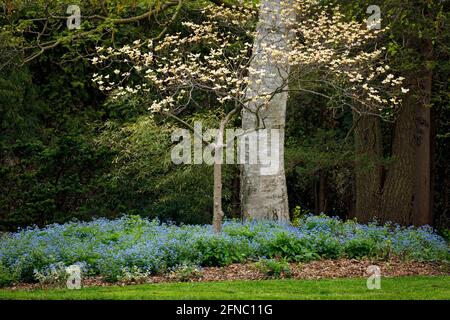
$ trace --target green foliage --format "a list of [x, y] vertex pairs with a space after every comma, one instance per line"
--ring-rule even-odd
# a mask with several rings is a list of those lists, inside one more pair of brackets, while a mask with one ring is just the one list
[[359, 258], [359, 259], [367, 257], [372, 256], [375, 250], [375, 242], [371, 239], [353, 239], [348, 242], [344, 248], [344, 251], [347, 257], [352, 258]]
[[122, 275], [118, 278], [119, 281], [127, 283], [143, 283], [151, 274], [150, 272], [143, 270], [140, 268], [136, 266], [132, 266], [131, 268], [127, 267], [123, 267], [121, 271]]
[[450, 242], [450, 229], [442, 229], [440, 232], [441, 236], [449, 242]]
[[[64, 16], [67, 3], [63, 1], [17, 1], [11, 1], [15, 9], [0, 17], [0, 188], [0, 230], [13, 230], [35, 224], [41, 226], [54, 222], [67, 222], [73, 219], [86, 220], [98, 217], [116, 218], [124, 212], [186, 223], [205, 223], [211, 221], [212, 167], [202, 165], [175, 166], [170, 163], [170, 132], [175, 124], [147, 118], [147, 108], [153, 99], [152, 94], [136, 98], [113, 102], [109, 101], [91, 85], [91, 75], [98, 71], [87, 60], [97, 46], [119, 46], [139, 38], [149, 38], [158, 34], [171, 16], [172, 9], [157, 18], [124, 25], [114, 25], [110, 19], [135, 16], [147, 12], [150, 6], [160, 1], [134, 1], [122, 0], [106, 1], [103, 8], [100, 1], [73, 1], [80, 4], [83, 16], [108, 15], [108, 19], [83, 20], [81, 31], [66, 31], [64, 18], [52, 20], [45, 34], [45, 41], [61, 40], [61, 44], [21, 67], [21, 61], [36, 51], [23, 48], [36, 46], [36, 32], [41, 31], [43, 23], [33, 19], [47, 15]], [[291, 93], [287, 110], [286, 145], [286, 169], [290, 206], [301, 204], [301, 210], [318, 213], [323, 211], [346, 218], [353, 205], [353, 167], [355, 162], [352, 137], [352, 113], [321, 97], [305, 93], [297, 94]], [[401, 0], [380, 1], [384, 26], [390, 25], [389, 35], [376, 45], [387, 46], [389, 63], [396, 73], [414, 73], [425, 65], [433, 69], [432, 101], [436, 134], [435, 149], [436, 170], [435, 183], [435, 225], [441, 229], [449, 228], [450, 204], [448, 198], [450, 187], [449, 157], [450, 75], [448, 12], [448, 2], [413, 0], [406, 7]], [[224, 166], [224, 211], [239, 216], [237, 183], [239, 173], [236, 166]], [[201, 8], [209, 2], [193, 1], [185, 3], [177, 19], [168, 26], [170, 33], [183, 32], [182, 20], [202, 21]], [[194, 93], [198, 105], [188, 107], [187, 121], [201, 120], [210, 127], [217, 127], [217, 115], [203, 107], [210, 97]], [[369, 0], [333, 1], [327, 0], [323, 3], [339, 4], [349, 19], [366, 19]], [[408, 41], [432, 38], [434, 55], [432, 61], [424, 61]], [[328, 239], [319, 239], [318, 255], [333, 257], [341, 254], [336, 242]], [[228, 257], [219, 249], [206, 260], [217, 261], [239, 261], [239, 255]], [[326, 208], [318, 206], [320, 178], [325, 178], [326, 192]], [[335, 90], [319, 84], [310, 84], [305, 87], [333, 97]], [[258, 234], [244, 226], [237, 231], [250, 240]], [[358, 248], [372, 249], [368, 243], [353, 245], [348, 254], [358, 256]], [[386, 150], [392, 137], [391, 124], [384, 124]], [[110, 238], [104, 236], [105, 244], [121, 236], [113, 233]], [[294, 210], [294, 224], [298, 224], [302, 217]], [[304, 249], [303, 258], [307, 260], [309, 249]], [[96, 256], [90, 255], [85, 258], [93, 261]]]
[[302, 207], [298, 205], [296, 206], [295, 207], [292, 216], [292, 225], [298, 227], [301, 221], [305, 215], [309, 213], [308, 211], [301, 208]]
[[[171, 134], [174, 124], [148, 118], [148, 107], [152, 102], [152, 95], [116, 101], [105, 101], [105, 97], [90, 85], [92, 74], [99, 71], [87, 61], [96, 46], [118, 46], [138, 38], [148, 38], [159, 33], [173, 12], [173, 7], [156, 19], [121, 25], [113, 25], [110, 19], [83, 20], [81, 31], [67, 31], [63, 20], [48, 25], [46, 41], [60, 40], [63, 44], [47, 51], [23, 67], [19, 66], [24, 46], [32, 46], [37, 40], [31, 35], [24, 36], [23, 31], [39, 31], [43, 24], [32, 19], [45, 13], [64, 17], [66, 4], [60, 1], [50, 3], [46, 1], [14, 2], [14, 10], [8, 17], [0, 16], [0, 59], [2, 70], [0, 77], [0, 179], [5, 182], [0, 187], [0, 230], [13, 230], [35, 224], [41, 226], [54, 222], [66, 222], [74, 219], [87, 220], [101, 216], [115, 218], [124, 212], [186, 223], [205, 223], [210, 221], [212, 213], [212, 168], [206, 165], [176, 166], [170, 162]], [[106, 1], [105, 9], [97, 2], [79, 1], [83, 16], [104, 15], [114, 18], [135, 16], [146, 12], [156, 1], [119, 1]], [[187, 4], [175, 21], [167, 26], [170, 32], [183, 31], [182, 20], [202, 20], [201, 9], [206, 3], [197, 1]], [[231, 204], [236, 197], [230, 187], [238, 173], [235, 167], [224, 169], [224, 208], [227, 213], [232, 211]], [[200, 103], [188, 117], [216, 126], [214, 115], [206, 114]], [[198, 101], [207, 101], [208, 97], [195, 94]], [[7, 64], [12, 56], [17, 63]], [[84, 36], [75, 36], [82, 31]]]
[[[245, 261], [250, 254], [251, 250], [249, 243], [245, 243], [238, 238], [226, 237], [222, 237], [215, 235], [208, 235], [210, 236], [203, 237], [196, 241], [193, 248], [199, 255], [200, 264], [204, 266], [222, 266]], [[239, 242], [239, 246], [235, 245]]]
[[177, 281], [182, 282], [186, 282], [201, 278], [202, 274], [202, 271], [200, 267], [194, 264], [187, 262], [185, 262], [173, 268], [172, 269], [170, 273], [169, 276]]
[[[293, 208], [300, 203], [303, 210], [318, 213], [325, 211], [331, 214], [345, 217], [348, 213], [348, 209], [352, 201], [351, 197], [352, 189], [352, 166], [353, 156], [352, 136], [349, 132], [352, 126], [352, 118], [351, 113], [342, 111], [335, 111], [326, 107], [333, 107], [327, 99], [309, 94], [301, 93], [292, 93], [288, 102], [287, 111], [285, 161], [290, 207]], [[320, 178], [326, 185], [326, 196], [327, 204], [325, 208], [318, 208]], [[310, 89], [322, 92], [323, 88], [314, 87]], [[332, 95], [332, 91], [324, 91], [324, 94]]]
[[26, 282], [36, 281], [36, 270], [43, 275], [44, 281], [56, 279], [63, 266], [78, 264], [82, 269], [85, 276], [99, 275], [108, 281], [114, 282], [127, 277], [131, 280], [141, 278], [140, 274], [163, 274], [171, 271], [179, 266], [186, 266], [186, 273], [190, 272], [193, 266], [221, 266], [258, 260], [264, 257], [277, 260], [301, 262], [322, 259], [356, 258], [383, 259], [394, 257], [416, 261], [429, 261], [439, 263], [450, 260], [450, 253], [448, 243], [430, 228], [403, 228], [392, 224], [380, 225], [373, 224], [365, 225], [323, 216], [313, 216], [309, 215], [302, 218], [298, 227], [269, 221], [255, 221], [249, 222], [225, 221], [222, 235], [215, 234], [211, 225], [181, 225], [165, 224], [155, 220], [144, 219], [138, 216], [124, 217], [114, 220], [99, 219], [88, 222], [73, 222], [62, 225], [54, 224], [42, 229], [30, 228], [3, 237], [0, 241], [0, 261], [2, 282], [8, 283], [16, 279]]
[[0, 288], [3, 287], [9, 286], [16, 282], [20, 281], [20, 270], [16, 269], [13, 271], [2, 263], [0, 261]]
[[258, 271], [262, 273], [265, 277], [270, 279], [273, 278], [290, 278], [292, 275], [291, 271], [290, 266], [287, 260], [283, 258], [278, 260], [274, 259], [267, 259], [263, 258], [258, 261], [255, 265]]
[[47, 285], [52, 286], [63, 287], [68, 279], [69, 275], [66, 271], [66, 267], [64, 263], [59, 262], [41, 271], [36, 269], [34, 272], [34, 278], [42, 285]]
[[282, 257], [290, 261], [305, 262], [317, 259], [319, 257], [317, 253], [314, 252], [311, 245], [306, 239], [297, 237], [292, 234], [285, 232], [281, 232], [275, 235], [275, 239], [271, 240], [267, 245], [266, 249], [269, 257]]

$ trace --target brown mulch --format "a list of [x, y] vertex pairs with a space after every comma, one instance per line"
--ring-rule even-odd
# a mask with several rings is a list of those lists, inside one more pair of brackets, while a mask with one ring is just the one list
[[[340, 259], [336, 260], [322, 260], [305, 263], [290, 263], [291, 274], [291, 279], [326, 279], [368, 277], [367, 270], [368, 266], [373, 265], [380, 267], [382, 277], [412, 276], [416, 276], [420, 275], [425, 276], [450, 275], [450, 271], [442, 266], [437, 264], [424, 262], [401, 261], [397, 259], [393, 259], [388, 261], [378, 261], [347, 259]], [[260, 280], [265, 279], [265, 275], [258, 271], [254, 263], [248, 263], [246, 264], [234, 264], [223, 267], [206, 267], [202, 268], [201, 276], [190, 280], [193, 282], [200, 282], [234, 280]], [[100, 276], [91, 278], [83, 279], [82, 283], [83, 287], [121, 285], [138, 284], [135, 282], [120, 282], [112, 283], [103, 281]], [[175, 282], [179, 280], [169, 275], [161, 275], [159, 276], [152, 276], [138, 283], [152, 283]], [[21, 283], [8, 288], [12, 290], [30, 290], [44, 287], [39, 284], [31, 284]]]

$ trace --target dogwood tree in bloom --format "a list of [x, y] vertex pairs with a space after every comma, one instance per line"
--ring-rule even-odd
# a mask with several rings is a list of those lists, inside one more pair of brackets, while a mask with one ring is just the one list
[[254, 129], [264, 126], [265, 111], [278, 96], [293, 91], [303, 91], [320, 94], [309, 89], [302, 79], [308, 79], [332, 88], [340, 93], [343, 103], [359, 113], [389, 114], [401, 101], [400, 94], [408, 91], [402, 87], [403, 77], [395, 76], [383, 60], [384, 48], [376, 48], [376, 40], [383, 31], [369, 29], [365, 22], [347, 21], [338, 8], [322, 7], [317, 0], [273, 0], [277, 5], [270, 5], [270, 1], [264, 1], [260, 9], [244, 6], [231, 8], [213, 5], [206, 7], [203, 11], [204, 19], [199, 23], [187, 21], [182, 23], [186, 30], [181, 33], [167, 34], [159, 40], [140, 39], [118, 48], [97, 47], [98, 56], [92, 59], [92, 63], [99, 66], [100, 71], [93, 76], [93, 81], [113, 99], [135, 94], [152, 97], [148, 111], [175, 118], [187, 125], [179, 116], [182, 111], [197, 103], [194, 98], [194, 93], [200, 91], [209, 93], [215, 98], [208, 107], [222, 109], [224, 114], [215, 143], [214, 223], [216, 231], [220, 231], [220, 224], [223, 215], [221, 204], [221, 163], [223, 148], [223, 132], [230, 119], [241, 111], [253, 113], [256, 123]]

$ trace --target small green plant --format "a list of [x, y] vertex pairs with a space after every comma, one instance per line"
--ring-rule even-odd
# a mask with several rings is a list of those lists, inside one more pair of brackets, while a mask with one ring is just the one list
[[122, 274], [118, 279], [119, 281], [129, 283], [143, 283], [151, 276], [151, 272], [142, 269], [137, 266], [132, 266], [131, 268], [127, 267], [122, 268]]
[[288, 261], [285, 259], [278, 259], [280, 260], [262, 258], [255, 264], [258, 271], [262, 273], [266, 278], [291, 278], [292, 274]]
[[361, 238], [363, 239], [355, 239], [348, 241], [344, 248], [345, 255], [349, 258], [353, 258], [360, 259], [367, 257], [373, 256], [373, 253], [376, 252], [375, 244], [373, 240], [371, 239], [367, 239]]
[[19, 272], [18, 271], [12, 272], [5, 266], [0, 262], [0, 288], [8, 286], [20, 280]]
[[200, 278], [202, 275], [202, 271], [200, 267], [196, 265], [189, 263], [183, 263], [179, 265], [174, 267], [171, 271], [169, 275], [169, 277], [176, 280], [176, 281], [183, 282], [187, 282], [196, 279]]
[[54, 286], [59, 287], [65, 286], [67, 280], [70, 275], [67, 273], [65, 264], [61, 262], [49, 265], [47, 268], [40, 270], [35, 269], [33, 272], [34, 278], [42, 285]]
[[450, 229], [446, 228], [448, 229], [441, 229], [439, 232], [444, 239], [448, 242], [450, 242]]
[[300, 226], [300, 223], [303, 218], [309, 213], [308, 211], [301, 208], [302, 207], [298, 205], [294, 208], [292, 220], [292, 225], [297, 227]]

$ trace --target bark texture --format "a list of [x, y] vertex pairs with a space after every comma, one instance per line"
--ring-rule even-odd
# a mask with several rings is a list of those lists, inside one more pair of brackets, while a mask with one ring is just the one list
[[[374, 165], [364, 168], [365, 164], [357, 164], [355, 174], [356, 200], [356, 209], [355, 216], [362, 222], [366, 222], [375, 217], [382, 221], [390, 221], [405, 225], [413, 224], [418, 226], [433, 223], [432, 210], [432, 187], [431, 108], [432, 71], [426, 62], [421, 70], [408, 76], [407, 86], [411, 90], [405, 97], [396, 120], [393, 135], [391, 157], [390, 163], [382, 166], [379, 160], [383, 156], [381, 126], [380, 119], [368, 116], [363, 116], [355, 128], [355, 150], [357, 155], [373, 160]], [[413, 44], [414, 48], [420, 51], [425, 61], [432, 60], [432, 44], [430, 40], [424, 40], [420, 41], [416, 39]]]
[[[262, 164], [243, 164], [241, 172], [241, 207], [244, 218], [269, 219], [284, 221], [289, 220], [289, 213], [286, 182], [284, 166], [284, 142], [286, 105], [288, 96], [286, 92], [276, 94], [266, 107], [258, 108], [258, 103], [249, 103], [242, 113], [242, 124], [244, 130], [248, 130], [262, 128], [279, 130], [279, 165], [276, 173], [269, 175], [261, 175]], [[286, 84], [289, 71], [288, 61], [281, 62], [277, 59], [272, 59], [268, 53], [266, 47], [275, 46], [279, 50], [287, 50], [287, 29], [281, 17], [282, 11], [282, 4], [280, 0], [263, 0], [260, 4], [260, 11], [254, 47], [254, 58], [251, 63], [251, 69], [257, 72], [250, 74], [251, 84], [247, 91], [247, 99], [264, 92], [274, 92]], [[246, 146], [246, 156], [248, 160], [250, 147]]]
[[432, 82], [433, 72], [428, 66], [433, 58], [433, 48], [431, 40], [426, 40], [423, 46], [422, 53], [427, 63], [418, 83], [419, 88], [422, 93], [421, 98], [417, 105], [416, 116], [416, 162], [415, 179], [416, 183], [415, 188], [415, 198], [413, 210], [414, 224], [416, 225], [433, 224], [432, 205], [433, 200], [432, 171], [433, 166], [432, 151], [432, 131], [431, 102]]
[[379, 118], [371, 115], [364, 115], [360, 116], [354, 115], [355, 127], [355, 152], [358, 160], [355, 170], [355, 181], [356, 197], [355, 210], [358, 220], [366, 222], [373, 217], [378, 216], [380, 212], [379, 204], [381, 199], [382, 175], [383, 169], [380, 162], [383, 156], [381, 126]]

